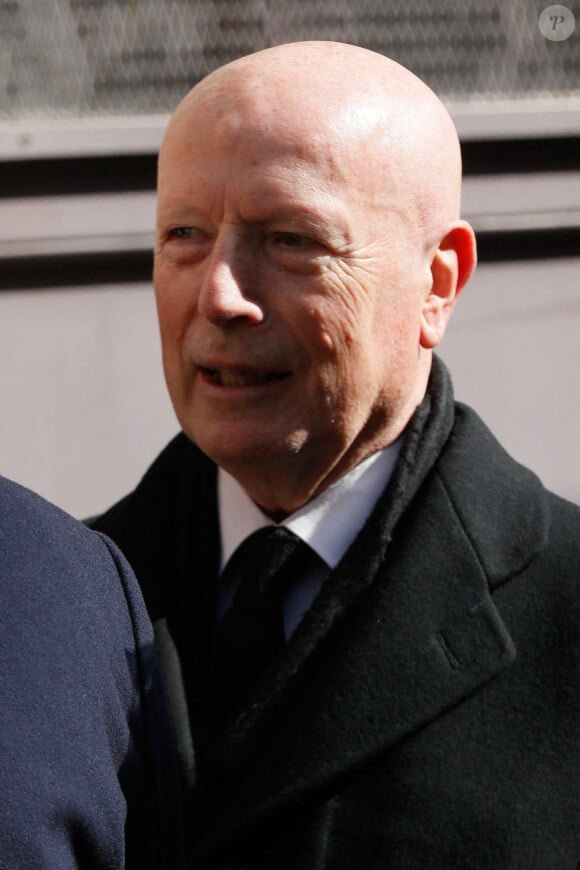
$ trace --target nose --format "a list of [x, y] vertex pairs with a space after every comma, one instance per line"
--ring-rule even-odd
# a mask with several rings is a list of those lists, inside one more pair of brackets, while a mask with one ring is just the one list
[[258, 278], [258, 266], [256, 257], [249, 243], [231, 234], [217, 238], [212, 253], [207, 262], [207, 267], [200, 290], [198, 305], [199, 310], [212, 324], [243, 318], [256, 324], [262, 322], [264, 315], [262, 305], [258, 303], [253, 290], [256, 286]]

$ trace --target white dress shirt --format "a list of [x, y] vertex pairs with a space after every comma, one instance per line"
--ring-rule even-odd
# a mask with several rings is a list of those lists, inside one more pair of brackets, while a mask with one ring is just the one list
[[[281, 525], [286, 526], [312, 548], [330, 569], [335, 567], [358, 534], [390, 479], [399, 454], [402, 438], [367, 458], [311, 501], [282, 521]], [[220, 468], [218, 472], [218, 506], [222, 548], [220, 571], [224, 568], [231, 555], [243, 540], [258, 529], [276, 524], [261, 511], [232, 476]], [[284, 624], [286, 639], [291, 635], [316, 597], [325, 579], [325, 572], [320, 571], [297, 579], [290, 590], [284, 603]], [[230, 606], [235, 593], [235, 585], [226, 587], [222, 584], [219, 597], [218, 620]]]

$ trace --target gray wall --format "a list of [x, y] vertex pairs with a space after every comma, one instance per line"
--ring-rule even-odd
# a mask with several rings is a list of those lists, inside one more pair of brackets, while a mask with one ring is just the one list
[[163, 382], [153, 294], [149, 285], [5, 292], [0, 294], [0, 394], [4, 408], [0, 420], [0, 472], [34, 489], [79, 517], [101, 510], [135, 484], [154, 455], [177, 428]]
[[536, 471], [549, 488], [580, 503], [580, 407], [576, 365], [580, 326], [580, 257], [563, 260], [550, 260], [482, 265], [462, 293], [440, 353], [452, 371], [457, 399], [472, 404], [512, 455]]

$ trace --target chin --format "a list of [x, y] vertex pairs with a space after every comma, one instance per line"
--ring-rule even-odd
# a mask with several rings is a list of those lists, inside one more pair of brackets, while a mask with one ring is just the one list
[[270, 430], [265, 438], [263, 430], [258, 436], [247, 433], [233, 432], [226, 434], [222, 430], [217, 437], [211, 437], [208, 433], [186, 432], [194, 443], [214, 462], [228, 471], [232, 471], [236, 468], [252, 466], [259, 468], [272, 463], [283, 463], [301, 453], [307, 440], [307, 433], [295, 432], [278, 437]]

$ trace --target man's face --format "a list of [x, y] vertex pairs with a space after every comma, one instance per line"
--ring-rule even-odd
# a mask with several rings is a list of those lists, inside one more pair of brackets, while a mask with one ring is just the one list
[[185, 432], [206, 454], [235, 475], [276, 473], [277, 468], [290, 468], [314, 490], [338, 468], [343, 470], [396, 437], [408, 414], [418, 370], [421, 309], [430, 276], [403, 182], [387, 159], [377, 160], [376, 144], [370, 134], [355, 142], [310, 122], [296, 126], [265, 112], [251, 123], [233, 111], [223, 117], [206, 105], [176, 124], [166, 142], [160, 163], [158, 225], [154, 276], [166, 378], [176, 413]]

